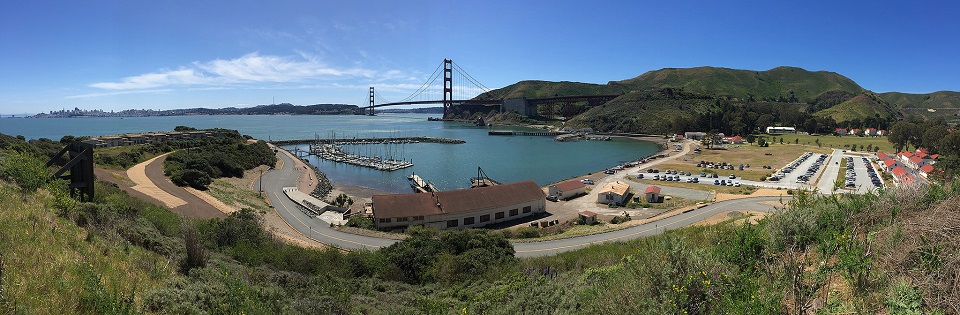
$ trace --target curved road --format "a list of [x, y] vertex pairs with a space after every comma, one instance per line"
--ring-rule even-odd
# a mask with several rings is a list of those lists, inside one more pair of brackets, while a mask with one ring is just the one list
[[[661, 233], [665, 230], [679, 228], [705, 219], [724, 211], [743, 210], [766, 212], [775, 208], [771, 205], [763, 204], [784, 199], [780, 197], [755, 197], [718, 202], [699, 209], [653, 222], [615, 231], [556, 240], [536, 242], [513, 242], [517, 257], [547, 256], [588, 246], [593, 244], [617, 241], [623, 241]], [[299, 173], [290, 166], [266, 173], [263, 178], [265, 192], [279, 215], [292, 227], [313, 240], [345, 249], [359, 249], [374, 250], [393, 244], [395, 240], [346, 233], [331, 229], [327, 223], [307, 216], [298, 209], [297, 205], [283, 194], [282, 188], [295, 186]], [[285, 165], [294, 165], [290, 157], [286, 154], [281, 153], [277, 156], [283, 160]]]

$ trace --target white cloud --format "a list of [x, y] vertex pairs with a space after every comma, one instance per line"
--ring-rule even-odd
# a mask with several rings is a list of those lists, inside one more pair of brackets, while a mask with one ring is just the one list
[[130, 94], [153, 93], [160, 93], [171, 92], [173, 89], [151, 89], [147, 90], [141, 90], [119, 91], [112, 92], [94, 93], [84, 94], [67, 96], [64, 98], [69, 99], [87, 98], [118, 95]]
[[177, 70], [168, 70], [138, 75], [124, 78], [118, 82], [102, 82], [90, 84], [91, 87], [109, 90], [126, 90], [147, 89], [166, 86], [185, 85], [205, 85], [214, 86], [228, 84], [261, 83], [284, 83], [350, 77], [377, 78], [392, 78], [405, 75], [399, 71], [392, 70], [381, 73], [371, 70], [358, 67], [348, 68], [336, 68], [328, 65], [315, 56], [300, 52], [298, 56], [288, 56], [262, 55], [258, 53], [251, 53], [238, 58], [226, 60], [220, 59], [204, 62], [194, 62], [191, 67], [183, 67]]

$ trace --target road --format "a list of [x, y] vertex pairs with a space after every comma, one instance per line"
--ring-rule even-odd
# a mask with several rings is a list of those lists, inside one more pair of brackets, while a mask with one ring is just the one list
[[843, 158], [842, 150], [838, 149], [833, 149], [833, 153], [828, 158], [825, 163], [826, 167], [819, 179], [816, 186], [819, 192], [826, 195], [833, 194], [835, 189], [835, 184], [839, 174], [840, 168], [840, 163]]
[[[685, 226], [702, 220], [724, 211], [745, 210], [765, 212], [772, 210], [773, 206], [765, 204], [774, 201], [780, 201], [782, 197], [755, 197], [720, 202], [692, 211], [661, 220], [616, 231], [557, 240], [537, 242], [513, 242], [517, 257], [530, 257], [551, 255], [584, 247], [594, 244], [615, 241], [623, 241], [661, 233], [666, 229], [673, 229]], [[374, 250], [391, 245], [395, 240], [345, 233], [330, 228], [328, 224], [318, 219], [312, 218], [302, 213], [292, 201], [283, 194], [282, 188], [293, 186], [300, 173], [289, 165], [295, 165], [287, 154], [279, 153], [278, 157], [282, 159], [286, 167], [268, 172], [263, 176], [264, 189], [278, 214], [292, 227], [305, 236], [316, 241], [345, 249], [359, 249]]]

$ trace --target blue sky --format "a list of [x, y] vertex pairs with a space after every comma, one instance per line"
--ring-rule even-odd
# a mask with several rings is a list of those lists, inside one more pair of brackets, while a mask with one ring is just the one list
[[600, 83], [631, 78], [664, 67], [714, 66], [762, 71], [782, 65], [837, 72], [851, 78], [869, 90], [926, 93], [941, 90], [960, 91], [960, 22], [956, 22], [960, 4], [946, 1], [411, 1], [3, 1], [0, 9], [0, 114], [36, 113], [69, 108], [116, 110], [132, 108], [166, 109], [200, 107], [216, 108], [287, 102], [300, 105], [322, 103], [364, 104], [370, 85], [386, 100], [400, 100], [415, 91], [445, 58], [450, 58], [486, 86], [494, 89], [528, 79]]

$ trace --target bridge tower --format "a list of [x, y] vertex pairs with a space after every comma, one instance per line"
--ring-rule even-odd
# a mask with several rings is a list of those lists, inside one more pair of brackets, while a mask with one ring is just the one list
[[375, 102], [374, 97], [375, 99], [375, 92], [374, 87], [371, 86], [369, 89], [369, 104], [368, 111], [367, 115], [372, 116], [376, 115], [375, 114], [374, 109]]
[[444, 59], [444, 72], [443, 105], [443, 117], [444, 119], [448, 118], [448, 115], [452, 114], [453, 99], [452, 74], [452, 60], [448, 59]]

